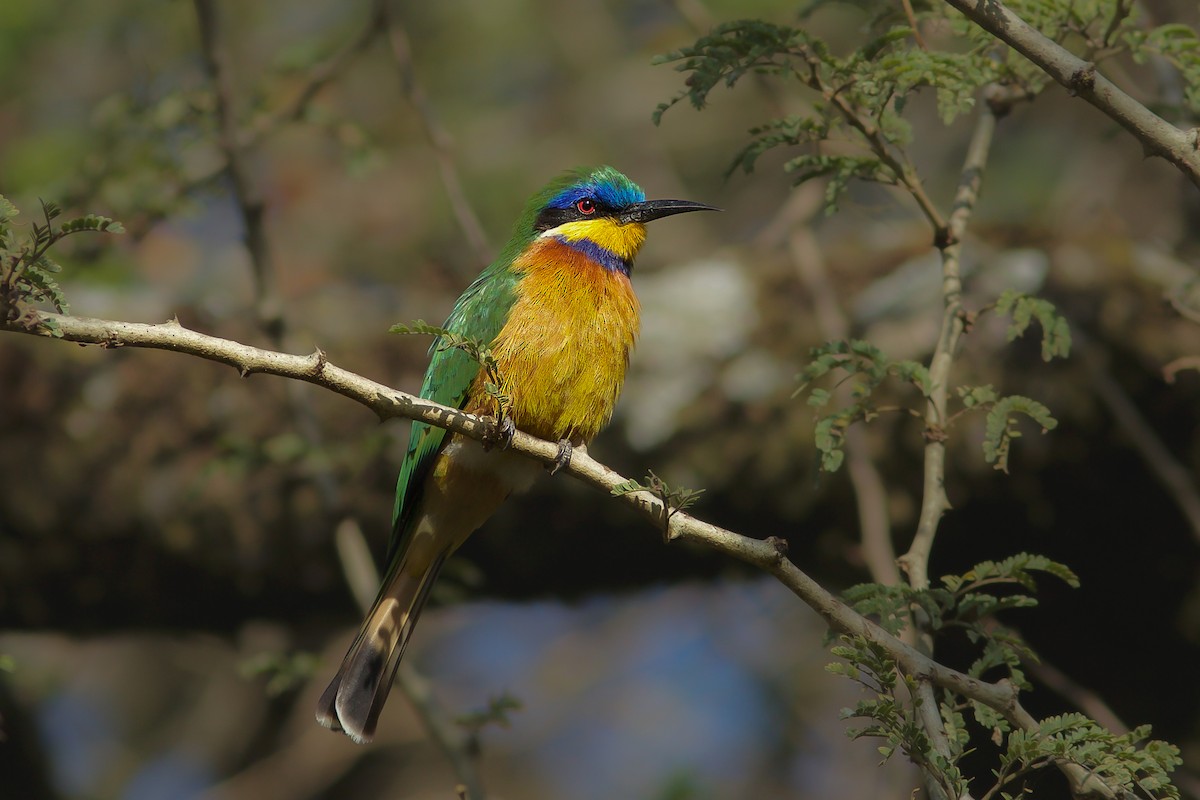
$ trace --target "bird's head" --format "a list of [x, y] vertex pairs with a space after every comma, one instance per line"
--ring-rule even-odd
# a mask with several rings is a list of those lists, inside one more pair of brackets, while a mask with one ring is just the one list
[[719, 209], [700, 203], [678, 200], [646, 200], [642, 189], [613, 167], [603, 166], [571, 171], [550, 182], [530, 200], [523, 217], [529, 235], [536, 238], [550, 237], [586, 251], [589, 255], [607, 266], [628, 274], [634, 257], [644, 242], [646, 234], [645, 224], [656, 219], [684, 212]]

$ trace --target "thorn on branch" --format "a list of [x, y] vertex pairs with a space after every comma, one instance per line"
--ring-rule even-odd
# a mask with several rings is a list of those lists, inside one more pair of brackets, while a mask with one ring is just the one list
[[318, 377], [322, 375], [328, 363], [328, 359], [327, 355], [319, 346], [310, 357], [312, 364], [310, 368], [310, 373], [314, 376]]
[[1090, 93], [1094, 90], [1096, 75], [1096, 68], [1094, 63], [1089, 63], [1073, 73], [1068, 80], [1068, 93], [1072, 96], [1077, 96], [1086, 93]]
[[938, 227], [935, 231], [933, 244], [939, 250], [943, 250], [955, 244], [959, 241], [948, 225], [943, 225]]
[[941, 426], [935, 423], [927, 423], [922, 435], [924, 440], [928, 443], [937, 442], [944, 442], [948, 440], [948, 435], [945, 429]]
[[774, 551], [776, 564], [782, 563], [788, 553], [789, 545], [787, 540], [776, 536], [770, 536], [765, 541]]

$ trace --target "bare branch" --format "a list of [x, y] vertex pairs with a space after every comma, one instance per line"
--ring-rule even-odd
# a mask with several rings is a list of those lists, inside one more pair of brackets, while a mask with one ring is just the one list
[[306, 82], [289, 102], [257, 120], [250, 129], [242, 132], [237, 139], [238, 147], [249, 150], [267, 136], [282, 128], [284, 124], [301, 119], [318, 94], [338, 77], [379, 37], [383, 30], [383, 2], [375, 3], [365, 23], [356, 36], [326, 60], [309, 69]]
[[1196, 489], [1194, 473], [1173, 455], [1158, 433], [1140, 411], [1135, 403], [1108, 370], [1104, 355], [1083, 331], [1074, 326], [1072, 337], [1074, 345], [1082, 354], [1082, 361], [1098, 397], [1107, 408], [1130, 443], [1137, 451], [1165, 491], [1171, 496], [1179, 510], [1186, 519], [1195, 539], [1200, 542], [1200, 492]]
[[998, 0], [945, 0], [948, 4], [960, 11], [973, 22], [1022, 54], [1070, 92], [1084, 99], [1134, 135], [1142, 144], [1147, 155], [1162, 157], [1175, 166], [1200, 189], [1200, 129], [1183, 130], [1161, 118], [1122, 90], [1097, 71], [1095, 64], [1080, 58], [1046, 37], [1015, 14]]
[[945, 429], [951, 365], [964, 328], [961, 300], [961, 239], [977, 198], [996, 123], [996, 115], [990, 104], [983, 104], [968, 149], [947, 230], [947, 241], [942, 245], [943, 297], [943, 315], [940, 335], [929, 367], [931, 390], [926, 412], [926, 437], [923, 500], [916, 533], [907, 553], [899, 558], [913, 588], [928, 588], [928, 561], [939, 522], [950, 505], [944, 489], [945, 465]]
[[[865, 431], [861, 425], [852, 425], [845, 432], [846, 465], [855, 496], [863, 558], [874, 581], [888, 585], [897, 585], [901, 580], [892, 539], [885, 484], [871, 457]], [[822, 189], [818, 183], [811, 182], [796, 190], [795, 195], [805, 194], [807, 207], [803, 222], [796, 224], [788, 240], [788, 250], [806, 292], [812, 298], [811, 307], [822, 337], [827, 340], [843, 340], [849, 338], [850, 326], [826, 269], [825, 260], [811, 226], [811, 218], [821, 206]], [[835, 393], [840, 403], [849, 404], [853, 386], [848, 382], [838, 384]]]
[[481, 224], [466, 196], [453, 156], [453, 145], [450, 135], [437, 119], [421, 85], [417, 82], [409, 39], [395, 12], [388, 9], [385, 0], [379, 0], [378, 6], [400, 74], [405, 97], [416, 112], [437, 161], [442, 181], [456, 219], [478, 262], [485, 264], [491, 261], [493, 253]]
[[226, 161], [225, 167], [233, 184], [234, 193], [245, 230], [244, 235], [253, 270], [256, 308], [260, 321], [274, 344], [282, 346], [284, 326], [281, 302], [278, 297], [264, 224], [265, 206], [254, 185], [240, 140], [240, 133], [235, 109], [234, 90], [230, 57], [217, 12], [215, 0], [193, 0], [200, 32], [205, 66], [214, 86], [218, 124], [218, 142]]
[[[13, 322], [0, 322], [0, 330], [107, 347], [140, 347], [185, 353], [232, 366], [244, 376], [262, 373], [308, 382], [335, 392], [371, 409], [381, 418], [404, 417], [423, 421], [477, 440], [499, 433], [495, 419], [475, 416], [380, 384], [330, 363], [324, 351], [302, 356], [266, 350], [186, 329], [175, 320], [159, 324], [135, 323], [76, 317], [31, 310]], [[702, 521], [678, 511], [669, 518], [669, 539], [697, 543], [750, 564], [772, 575], [823, 618], [836, 631], [861, 638], [885, 649], [904, 673], [992, 707], [1024, 731], [1037, 732], [1039, 724], [1019, 703], [1017, 690], [1005, 679], [992, 684], [942, 665], [853, 610], [786, 558], [786, 542], [776, 537], [754, 539]], [[628, 479], [577, 449], [562, 471], [607, 494]], [[557, 462], [559, 445], [518, 431], [511, 438], [510, 450], [548, 465]], [[623, 494], [621, 499], [633, 507], [658, 531], [665, 511], [660, 500], [646, 491]], [[1099, 797], [1116, 797], [1107, 785], [1075, 764], [1061, 766], [1073, 781], [1092, 781]]]

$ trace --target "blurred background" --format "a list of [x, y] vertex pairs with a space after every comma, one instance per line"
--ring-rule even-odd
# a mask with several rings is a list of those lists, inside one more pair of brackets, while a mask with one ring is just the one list
[[[706, 111], [677, 107], [656, 128], [650, 112], [683, 88], [682, 76], [652, 57], [689, 43], [715, 23], [746, 16], [794, 22], [795, 3], [725, 0], [406, 3], [389, 6], [390, 30], [374, 35], [369, 2], [216, 3], [245, 177], [263, 202], [268, 281], [257, 277], [233, 183], [223, 171], [214, 94], [191, 2], [5, 0], [0, 29], [0, 190], [35, 221], [38, 197], [123, 221], [125, 237], [75, 237], [58, 252], [73, 314], [185, 325], [211, 334], [304, 354], [320, 346], [335, 364], [409, 392], [419, 388], [429, 342], [386, 333], [394, 322], [441, 321], [462, 289], [503, 242], [526, 197], [565, 167], [611, 162], [656, 196], [715, 203], [725, 214], [657, 222], [633, 274], [644, 309], [644, 331], [615, 421], [590, 452], [621, 472], [705, 490], [693, 512], [746, 535], [786, 537], [793, 560], [834, 590], [871, 579], [848, 471], [820, 475], [812, 444], [813, 410], [791, 395], [809, 349], [845, 328], [896, 358], [927, 359], [938, 332], [940, 279], [927, 225], [907, 199], [876, 187], [857, 187], [832, 217], [820, 212], [821, 186], [790, 187], [782, 153], [766, 155], [753, 175], [725, 174], [752, 125], [802, 105], [785, 87], [749, 83], [714, 95]], [[356, 526], [380, 559], [408, 429], [328, 392], [164, 352], [101, 350], [7, 334], [0, 342], [0, 798], [453, 798], [456, 776], [409, 703], [396, 691], [369, 748], [317, 728], [311, 712], [359, 622], [333, 531]], [[1046, 583], [1040, 608], [1007, 618], [1045, 659], [1025, 702], [1037, 716], [1082, 708], [1114, 727], [1144, 723], [1184, 749], [1180, 785], [1194, 797], [1200, 763], [1200, 494], [1200, 375], [1184, 370], [1169, 384], [1163, 366], [1200, 352], [1200, 315], [1190, 301], [1200, 250], [1198, 191], [1091, 108], [1052, 88], [1002, 121], [967, 244], [967, 307], [979, 309], [1007, 287], [1043, 294], [1068, 314], [1077, 342], [1070, 361], [1042, 363], [1035, 335], [1006, 346], [1004, 324], [987, 319], [967, 335], [954, 380], [1038, 398], [1061, 420], [1058, 430], [1017, 440], [1006, 476], [981, 459], [982, 416], [954, 428], [946, 483], [952, 505], [933, 554], [932, 576], [1028, 549], [1068, 563], [1081, 575], [1082, 589]], [[824, 625], [777, 583], [707, 551], [672, 544], [623, 506], [560, 476], [509, 502], [446, 568], [408, 654], [451, 719], [499, 705], [520, 705], [479, 731], [479, 769], [491, 798], [901, 798], [920, 780], [898, 756], [881, 769], [874, 743], [849, 741], [837, 712], [861, 697], [853, 684], [825, 672]], [[906, 550], [920, 506], [921, 426], [897, 413], [864, 428], [895, 550]], [[942, 126], [926, 97], [913, 99], [914, 155], [935, 201], [949, 207], [972, 120]], [[837, 46], [862, 35], [859, 12], [835, 5], [807, 23]], [[1114, 74], [1147, 103], [1173, 91], [1169, 76], [1119, 63]], [[1149, 20], [1200, 23], [1194, 1], [1145, 2]], [[958, 668], [974, 658], [966, 646], [939, 654]], [[1038, 789], [1051, 798], [1063, 788], [1050, 775]], [[919, 398], [898, 388], [895, 403], [914, 406]]]

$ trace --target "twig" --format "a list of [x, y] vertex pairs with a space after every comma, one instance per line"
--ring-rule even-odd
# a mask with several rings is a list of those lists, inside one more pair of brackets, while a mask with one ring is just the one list
[[[215, 88], [220, 148], [225, 158], [225, 167], [232, 180], [235, 198], [242, 220], [255, 292], [255, 306], [259, 324], [275, 347], [281, 349], [287, 345], [288, 324], [278, 286], [264, 220], [265, 206], [256, 188], [247, 163], [248, 144], [244, 144], [234, 107], [234, 75], [214, 0], [194, 0], [207, 70]], [[332, 61], [321, 67], [297, 100], [284, 109], [288, 114], [299, 114], [319, 89], [335, 76], [354, 54], [367, 45], [379, 29], [378, 15], [373, 15], [357, 39]], [[297, 385], [288, 383], [287, 397], [296, 425], [306, 442], [315, 448], [321, 446], [323, 439], [314, 409], [305, 396], [297, 393]], [[329, 469], [318, 468], [311, 474], [326, 506], [332, 509], [340, 506], [340, 493]]]
[[1094, 64], [1079, 58], [1038, 31], [997, 0], [945, 0], [948, 4], [960, 11], [973, 22], [1022, 54], [1070, 92], [1084, 99], [1123, 127], [1141, 142], [1147, 155], [1159, 156], [1173, 164], [1200, 189], [1200, 129], [1183, 130], [1158, 116], [1099, 73]]
[[1200, 494], [1197, 490], [1195, 475], [1174, 456], [1125, 391], [1110, 374], [1098, 349], [1081, 329], [1073, 325], [1072, 335], [1073, 345], [1081, 352], [1084, 367], [1099, 398], [1158, 481], [1171, 497], [1187, 521], [1195, 539], [1200, 542]]
[[[947, 409], [950, 373], [960, 340], [965, 328], [961, 303], [961, 240], [978, 195], [997, 119], [993, 105], [985, 103], [981, 108], [968, 148], [951, 214], [944, 228], [935, 228], [935, 240], [941, 252], [943, 313], [939, 337], [929, 365], [930, 390], [925, 413], [926, 436], [922, 501], [917, 528], [908, 550], [898, 561], [912, 587], [919, 590], [929, 588], [928, 562], [941, 518], [950, 507], [944, 484], [945, 468]], [[931, 686], [924, 681], [917, 689], [922, 701], [918, 709], [923, 727], [932, 745], [945, 757], [950, 758], [950, 748]], [[916, 645], [921, 652], [931, 656], [933, 649], [932, 634], [927, 630], [925, 614], [914, 607]], [[933, 777], [927, 773], [931, 791]]]
[[383, 32], [383, 2], [374, 5], [365, 23], [356, 36], [326, 60], [308, 69], [306, 82], [290, 101], [258, 119], [251, 127], [239, 133], [236, 142], [241, 150], [251, 149], [267, 136], [283, 127], [287, 123], [301, 119], [318, 94], [344, 72]]
[[395, 12], [388, 8], [386, 0], [377, 0], [376, 7], [387, 33], [400, 75], [405, 97], [416, 112], [437, 161], [442, 181], [455, 216], [478, 262], [484, 264], [491, 262], [493, 252], [482, 226], [465, 194], [453, 155], [452, 137], [439, 122], [416, 76], [409, 39]]
[[950, 505], [944, 489], [945, 461], [945, 440], [944, 429], [947, 419], [947, 404], [951, 367], [964, 327], [961, 304], [961, 239], [978, 195], [996, 123], [996, 115], [990, 105], [983, 103], [968, 149], [947, 230], [947, 240], [942, 243], [942, 273], [943, 317], [938, 341], [929, 366], [931, 390], [926, 409], [927, 440], [925, 450], [923, 498], [917, 529], [909, 549], [899, 560], [913, 588], [928, 588], [928, 560], [940, 520]]
[[922, 50], [929, 50], [920, 32], [914, 9], [910, 0], [902, 0], [902, 5], [913, 36], [915, 44]]
[[279, 299], [264, 226], [265, 206], [255, 187], [244, 157], [234, 105], [234, 92], [229, 53], [224, 39], [214, 0], [194, 0], [206, 69], [214, 85], [218, 123], [218, 142], [226, 160], [225, 167], [232, 181], [236, 201], [243, 221], [245, 242], [249, 253], [254, 281], [256, 310], [260, 321], [271, 340], [277, 346], [282, 345], [284, 330], [282, 305]]
[[808, 64], [808, 75], [797, 75], [811, 88], [821, 93], [823, 98], [835, 107], [850, 126], [859, 132], [871, 150], [892, 173], [897, 181], [912, 197], [935, 231], [935, 243], [945, 238], [946, 223], [937, 207], [927, 193], [915, 168], [905, 153], [894, 152], [879, 126], [873, 119], [863, 118], [837, 87], [829, 86], [820, 75], [821, 59], [808, 48], [801, 47], [800, 51]]
[[[107, 347], [141, 347], [185, 353], [232, 366], [244, 376], [260, 372], [307, 382], [336, 392], [373, 410], [381, 419], [404, 417], [423, 421], [476, 440], [497, 435], [499, 426], [493, 418], [478, 417], [386, 386], [333, 365], [320, 349], [307, 357], [266, 350], [186, 329], [176, 321], [158, 324], [133, 323], [69, 316], [33, 310], [21, 316], [21, 323], [0, 322], [0, 330]], [[772, 575], [823, 618], [835, 631], [864, 639], [885, 649], [904, 673], [972, 699], [998, 711], [1018, 727], [1029, 732], [1038, 732], [1039, 724], [1019, 703], [1017, 689], [1006, 680], [990, 683], [942, 665], [853, 610], [786, 558], [783, 539], [754, 539], [702, 521], [682, 511], [670, 516], [670, 539], [699, 544], [752, 565]], [[607, 494], [629, 480], [578, 449], [562, 471]], [[518, 431], [511, 437], [510, 450], [548, 465], [556, 462], [560, 445]], [[665, 511], [660, 500], [645, 491], [622, 494], [622, 499], [658, 529]], [[1059, 766], [1073, 783], [1087, 782], [1099, 797], [1113, 798], [1117, 796], [1104, 782], [1074, 763]]]
[[[854, 491], [859, 521], [863, 556], [873, 581], [887, 585], [897, 585], [901, 579], [896, 560], [887, 508], [886, 488], [871, 456], [864, 428], [855, 424], [845, 431], [846, 464], [850, 481]], [[810, 195], [810, 211], [793, 230], [787, 244], [793, 263], [811, 301], [811, 307], [822, 337], [827, 340], [843, 340], [849, 337], [850, 327], [829, 277], [824, 258], [808, 221], [821, 205], [822, 189], [815, 181], [795, 190]], [[848, 383], [840, 383], [834, 392], [840, 402], [848, 403], [853, 387]]]

